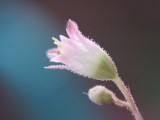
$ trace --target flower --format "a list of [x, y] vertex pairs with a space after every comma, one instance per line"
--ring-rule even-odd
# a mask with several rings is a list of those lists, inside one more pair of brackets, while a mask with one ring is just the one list
[[66, 30], [69, 37], [69, 38], [66, 37], [62, 35], [60, 35], [60, 40], [56, 39], [57, 38], [52, 38], [57, 46], [57, 48], [54, 48], [47, 51], [47, 55], [51, 62], [61, 63], [64, 65], [52, 65], [44, 68], [49, 69], [64, 69], [69, 70], [80, 75], [86, 76], [90, 78], [99, 79], [114, 79], [117, 75], [116, 68], [113, 61], [112, 61], [110, 57], [101, 47], [91, 40], [83, 36], [79, 30], [77, 25], [74, 21], [70, 20], [69, 20], [67, 24], [67, 26]]

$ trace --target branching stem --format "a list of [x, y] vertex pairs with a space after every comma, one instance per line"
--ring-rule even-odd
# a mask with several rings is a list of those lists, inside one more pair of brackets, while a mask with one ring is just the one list
[[120, 90], [124, 96], [127, 103], [128, 103], [127, 106], [132, 113], [132, 114], [135, 118], [135, 120], [144, 120], [135, 103], [130, 91], [124, 84], [122, 80], [118, 77], [115, 79], [114, 80], [114, 81], [117, 86]]

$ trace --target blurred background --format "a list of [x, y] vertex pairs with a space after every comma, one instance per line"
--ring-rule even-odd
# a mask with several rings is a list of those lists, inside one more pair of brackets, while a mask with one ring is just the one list
[[134, 120], [130, 112], [125, 109], [120, 108], [114, 105], [98, 106], [89, 101], [88, 97], [82, 93], [97, 84], [106, 86], [114, 91], [116, 95], [123, 99], [123, 97], [115, 85], [111, 82], [105, 82], [84, 78], [64, 70], [45, 70], [43, 67], [51, 64], [46, 56], [46, 51], [50, 48], [55, 47], [51, 38], [53, 36], [58, 38], [60, 34], [66, 35], [65, 29], [67, 20], [71, 19], [77, 22], [82, 33], [88, 37], [92, 38], [104, 48], [111, 55], [117, 66], [119, 74], [122, 78], [126, 85], [130, 87], [134, 98], [145, 120], [160, 120], [159, 110], [160, 111], [160, 58], [160, 2], [159, 0], [87, 0], [18, 0], [0, 0], [0, 120]]

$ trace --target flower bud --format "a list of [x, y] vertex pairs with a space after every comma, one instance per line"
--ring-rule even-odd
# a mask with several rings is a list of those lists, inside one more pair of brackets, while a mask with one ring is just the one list
[[91, 101], [96, 104], [99, 105], [109, 104], [113, 102], [112, 93], [112, 91], [108, 90], [106, 87], [102, 86], [98, 85], [100, 86], [96, 86], [90, 89], [89, 88], [88, 96]]

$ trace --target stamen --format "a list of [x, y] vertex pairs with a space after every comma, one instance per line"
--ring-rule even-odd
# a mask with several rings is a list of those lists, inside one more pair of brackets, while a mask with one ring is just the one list
[[54, 37], [52, 37], [52, 40], [54, 40], [54, 44], [58, 46], [59, 46], [61, 42], [56, 38]]
[[54, 40], [54, 44], [58, 46], [58, 49], [56, 53], [59, 55], [61, 54], [60, 50], [61, 46], [61, 40], [60, 42], [57, 38], [53, 37], [52, 38], [53, 42]]

